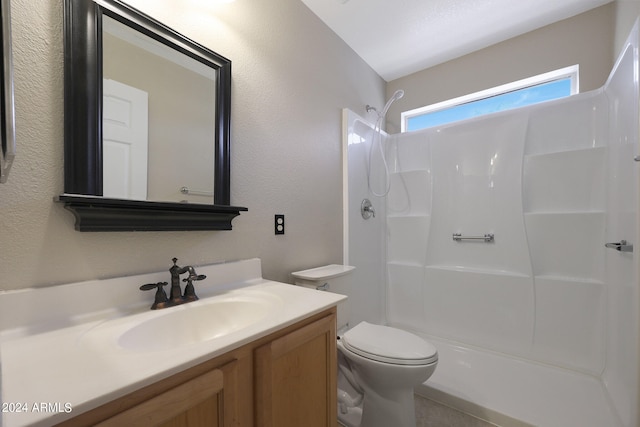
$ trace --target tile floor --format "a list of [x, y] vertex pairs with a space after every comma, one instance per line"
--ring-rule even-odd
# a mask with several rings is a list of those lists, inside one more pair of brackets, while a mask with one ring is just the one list
[[416, 418], [416, 427], [496, 427], [496, 425], [479, 419], [459, 411], [426, 398], [417, 395], [415, 396]]
[[479, 419], [472, 416], [436, 402], [416, 395], [415, 399], [417, 427], [496, 427], [496, 425]]

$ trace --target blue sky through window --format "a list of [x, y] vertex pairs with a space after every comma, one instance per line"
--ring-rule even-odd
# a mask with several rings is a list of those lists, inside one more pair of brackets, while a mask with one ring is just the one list
[[493, 96], [457, 105], [447, 108], [408, 118], [406, 131], [413, 131], [435, 126], [482, 115], [530, 105], [571, 95], [572, 85], [571, 77], [565, 78]]

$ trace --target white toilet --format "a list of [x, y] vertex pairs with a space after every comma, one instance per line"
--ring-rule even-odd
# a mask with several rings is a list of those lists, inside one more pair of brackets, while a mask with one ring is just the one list
[[[345, 427], [416, 427], [413, 388], [428, 379], [436, 368], [438, 357], [436, 348], [430, 343], [411, 333], [395, 328], [373, 324], [363, 321], [350, 329], [348, 324], [349, 314], [349, 300], [338, 305], [338, 419]], [[295, 284], [320, 290], [350, 295], [348, 274], [355, 267], [339, 265], [326, 266], [292, 273]]]

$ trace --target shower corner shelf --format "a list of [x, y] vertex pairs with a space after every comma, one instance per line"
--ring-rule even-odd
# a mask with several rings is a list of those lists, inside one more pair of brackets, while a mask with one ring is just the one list
[[416, 262], [397, 260], [390, 260], [386, 262], [387, 266], [401, 267], [418, 268], [423, 268], [424, 266], [422, 263]]
[[526, 158], [539, 158], [557, 156], [568, 155], [569, 153], [582, 152], [595, 152], [602, 151], [600, 155], [604, 155], [604, 152], [609, 148], [605, 145], [599, 145], [597, 146], [585, 147], [567, 148], [563, 150], [555, 151], [545, 151], [529, 153], [525, 153], [524, 156]]
[[408, 214], [396, 213], [389, 213], [389, 209], [387, 207], [387, 219], [399, 220], [406, 219], [410, 219], [429, 218], [431, 217], [430, 213], [412, 213]]
[[602, 280], [592, 278], [571, 276], [555, 275], [543, 274], [538, 275], [534, 275], [534, 280], [545, 280], [561, 282], [576, 283], [580, 283], [598, 285], [605, 285], [604, 281]]
[[533, 277], [529, 274], [511, 270], [505, 270], [476, 267], [462, 267], [453, 265], [437, 264], [429, 264], [424, 267], [427, 269], [447, 271], [462, 273], [468, 273], [485, 275], [524, 278], [531, 278]]
[[550, 210], [540, 211], [533, 210], [529, 211], [523, 211], [524, 216], [558, 216], [581, 215], [603, 215], [607, 212], [604, 210], [553, 210], [555, 211]]

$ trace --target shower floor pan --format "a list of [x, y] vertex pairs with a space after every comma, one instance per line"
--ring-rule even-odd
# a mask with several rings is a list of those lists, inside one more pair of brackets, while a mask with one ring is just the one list
[[438, 366], [430, 379], [415, 389], [417, 394], [503, 427], [543, 426], [548, 427], [620, 427], [621, 423], [610, 404], [606, 390], [599, 379], [585, 374], [476, 348], [466, 347], [458, 343], [423, 335], [437, 347], [439, 355]]

